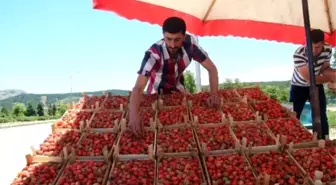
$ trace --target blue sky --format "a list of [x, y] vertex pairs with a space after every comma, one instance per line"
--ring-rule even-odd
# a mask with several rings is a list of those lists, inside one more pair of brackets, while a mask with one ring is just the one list
[[[90, 91], [108, 89], [129, 89], [133, 87], [144, 52], [152, 43], [162, 38], [161, 27], [135, 21], [130, 21], [119, 17], [113, 13], [95, 10], [92, 7], [92, 0], [12, 0], [1, 2], [0, 11], [0, 58], [1, 68], [0, 89], [21, 89], [31, 93], [55, 93], [70, 92], [71, 83], [73, 91]], [[227, 78], [238, 78], [245, 81], [289, 80], [292, 72], [292, 55], [297, 45], [231, 37], [200, 37], [199, 41], [201, 46], [207, 51], [219, 70], [219, 77], [220, 83]], [[208, 76], [206, 71], [202, 69], [202, 84], [208, 84]], [[195, 67], [192, 63], [188, 69], [194, 71]]]

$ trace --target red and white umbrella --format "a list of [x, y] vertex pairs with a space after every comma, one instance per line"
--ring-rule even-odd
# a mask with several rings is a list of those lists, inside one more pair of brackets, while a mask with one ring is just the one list
[[[110, 11], [128, 19], [135, 19], [153, 24], [161, 25], [167, 17], [176, 16], [183, 18], [186, 22], [187, 26], [187, 31], [200, 36], [226, 36], [230, 35], [234, 36], [276, 41], [297, 44], [303, 44], [307, 43], [310, 74], [314, 74], [313, 69], [311, 41], [308, 36], [310, 28], [320, 29], [325, 32], [326, 42], [333, 46], [336, 46], [336, 0], [234, 0], [93, 0], [95, 9]], [[313, 115], [313, 125], [316, 126], [319, 137], [321, 132], [320, 113], [319, 109], [318, 92], [316, 88], [314, 75], [311, 75], [311, 87]], [[200, 83], [199, 64], [196, 71], [197, 81]]]
[[[209, 0], [94, 0], [94, 8], [114, 12], [120, 16], [130, 19], [135, 19], [153, 24], [161, 25], [166, 18], [172, 16], [177, 16], [182, 18], [187, 22], [187, 31], [199, 36], [226, 36], [230, 35], [234, 36], [251, 38], [298, 44], [305, 44], [305, 38], [304, 24], [302, 12], [302, 4], [301, 0]], [[336, 44], [336, 0], [308, 0], [311, 28], [317, 28], [323, 30], [326, 36], [326, 41], [334, 47]]]

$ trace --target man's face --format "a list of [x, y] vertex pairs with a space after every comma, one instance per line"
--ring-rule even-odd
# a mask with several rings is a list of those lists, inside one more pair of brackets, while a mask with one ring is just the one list
[[313, 53], [314, 56], [316, 56], [320, 54], [322, 52], [324, 43], [323, 42], [319, 42], [317, 43], [312, 43]]
[[182, 33], [177, 33], [171, 34], [173, 33], [164, 32], [164, 39], [168, 50], [170, 54], [176, 54], [178, 50], [182, 47], [185, 37], [186, 36]]

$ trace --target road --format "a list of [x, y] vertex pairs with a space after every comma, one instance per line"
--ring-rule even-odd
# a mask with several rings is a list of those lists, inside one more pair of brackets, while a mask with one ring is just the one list
[[31, 152], [30, 147], [38, 145], [43, 142], [43, 141], [51, 132], [51, 122], [47, 123], [34, 125], [15, 127], [9, 128], [4, 128], [0, 129], [0, 146], [1, 150], [0, 155], [0, 175], [1, 173], [0, 181], [0, 185], [9, 185], [15, 177], [18, 172], [20, 172], [25, 165], [26, 161], [25, 160], [25, 155]]

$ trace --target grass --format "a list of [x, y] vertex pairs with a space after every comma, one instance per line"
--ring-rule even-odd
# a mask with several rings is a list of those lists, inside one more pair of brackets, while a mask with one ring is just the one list
[[335, 128], [336, 126], [336, 111], [327, 111], [327, 115], [329, 124], [329, 127]]

